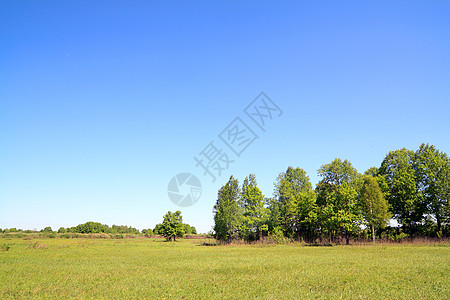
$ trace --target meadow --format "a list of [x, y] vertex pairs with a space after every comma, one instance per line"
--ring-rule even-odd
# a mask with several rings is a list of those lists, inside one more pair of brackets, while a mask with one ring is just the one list
[[363, 245], [316, 247], [297, 244], [275, 245], [215, 245], [213, 240], [186, 239], [175, 242], [166, 242], [162, 239], [138, 238], [123, 239], [1, 238], [0, 247], [0, 299], [21, 298], [89, 298], [100, 299], [104, 298], [191, 299], [241, 299], [251, 298], [270, 299], [303, 298], [334, 299], [338, 298], [359, 299], [448, 299], [450, 292], [450, 243], [426, 243]]

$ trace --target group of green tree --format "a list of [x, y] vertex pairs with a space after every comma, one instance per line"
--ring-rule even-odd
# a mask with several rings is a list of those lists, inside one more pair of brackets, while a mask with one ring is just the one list
[[[395, 232], [404, 237], [449, 237], [450, 205], [450, 161], [447, 155], [429, 144], [422, 144], [417, 151], [402, 149], [389, 152], [384, 159], [379, 168], [373, 167], [361, 175], [348, 160], [336, 159], [328, 164], [322, 165], [318, 172], [320, 181], [314, 189], [304, 169], [290, 167], [279, 175], [274, 184], [274, 196], [267, 199], [258, 187], [255, 176], [251, 174], [243, 180], [242, 186], [232, 175], [225, 185], [220, 188], [214, 210], [214, 234], [217, 239], [227, 241], [238, 239], [253, 241], [268, 235], [308, 241], [323, 239], [334, 241], [344, 240], [348, 243], [350, 238], [374, 238]], [[395, 219], [399, 225], [394, 227], [388, 226], [390, 219]]]
[[58, 233], [83, 233], [88, 234], [86, 233], [93, 234], [97, 233], [118, 234], [139, 234], [140, 232], [139, 230], [130, 226], [122, 225], [114, 225], [110, 226], [96, 222], [90, 222], [83, 223], [76, 226], [68, 228], [63, 227], [59, 228]]
[[[185, 234], [197, 234], [196, 228], [188, 224], [183, 224], [182, 219], [181, 212], [178, 211], [174, 213], [169, 211], [164, 217], [164, 220], [162, 224], [157, 224], [154, 229], [143, 229], [141, 232], [137, 229], [129, 226], [121, 225], [112, 225], [111, 227], [105, 224], [90, 221], [73, 227], [66, 228], [62, 227], [58, 229], [57, 233], [69, 233], [92, 234], [102, 233], [109, 234], [138, 234], [142, 233], [147, 236], [162, 235], [170, 239], [178, 237], [184, 237]], [[13, 228], [1, 230], [0, 228], [0, 233], [36, 233], [36, 230], [25, 230]], [[55, 233], [51, 227], [46, 227], [38, 232], [43, 233]]]

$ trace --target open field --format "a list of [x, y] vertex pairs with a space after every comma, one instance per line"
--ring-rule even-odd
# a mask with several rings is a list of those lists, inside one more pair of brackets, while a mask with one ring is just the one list
[[314, 247], [295, 245], [270, 245], [202, 246], [203, 240], [182, 240], [170, 243], [160, 239], [123, 239], [119, 240], [79, 239], [20, 239], [1, 238], [0, 245], [9, 244], [9, 251], [0, 251], [0, 298], [176, 298], [232, 299], [245, 298], [280, 299], [287, 298], [356, 298], [371, 299], [375, 298], [396, 299], [448, 299], [450, 292], [450, 247], [449, 243], [433, 244], [415, 244]]

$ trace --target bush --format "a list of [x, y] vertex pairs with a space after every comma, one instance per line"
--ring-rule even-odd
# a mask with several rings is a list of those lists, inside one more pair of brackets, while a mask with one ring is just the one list
[[59, 236], [60, 238], [64, 238], [68, 239], [72, 237], [70, 234], [64, 233], [66, 234], [60, 234]]
[[113, 239], [124, 239], [124, 235], [122, 234], [110, 234], [110, 238]]
[[55, 232], [47, 232], [42, 236], [49, 238], [55, 238], [57, 237], [57, 233]]
[[51, 227], [46, 227], [42, 230], [41, 231], [41, 232], [48, 233], [52, 233], [53, 231]]
[[150, 237], [153, 236], [153, 232], [152, 229], [143, 229], [142, 232], [146, 237]]
[[281, 228], [279, 227], [275, 227], [272, 232], [272, 233], [267, 236], [264, 240], [266, 242], [270, 243], [283, 244], [288, 242], [289, 240], [289, 239], [285, 237]]
[[11, 245], [10, 244], [6, 244], [6, 243], [0, 246], [0, 248], [1, 251], [9, 251], [11, 249]]
[[46, 245], [44, 244], [40, 244], [40, 243], [36, 241], [35, 243], [29, 245], [29, 248], [32, 249], [46, 249]]

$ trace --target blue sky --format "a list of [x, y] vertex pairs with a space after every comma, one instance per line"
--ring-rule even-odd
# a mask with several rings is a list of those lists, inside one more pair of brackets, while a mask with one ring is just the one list
[[[265, 196], [272, 196], [274, 178], [291, 165], [306, 169], [314, 185], [318, 181], [316, 169], [337, 157], [350, 160], [360, 172], [379, 165], [388, 151], [404, 147], [415, 150], [423, 142], [432, 144], [450, 154], [450, 103], [450, 3], [446, 1], [304, 1], [273, 3], [262, 1], [237, 2], [113, 1], [2, 1], [0, 12], [0, 227], [34, 228], [72, 226], [91, 220], [109, 224], [127, 224], [141, 229], [155, 226], [168, 210], [181, 210], [185, 221], [205, 233], [213, 226], [212, 211], [218, 190], [232, 173], [241, 180], [250, 173], [254, 173]], [[167, 185], [171, 178], [181, 172], [191, 172], [201, 180], [203, 189], [202, 197], [193, 206], [181, 209], [168, 200]], [[235, 161], [214, 183], [197, 168], [193, 159], [212, 141], [216, 141]], [[259, 138], [237, 158], [221, 143], [218, 135], [238, 115], [254, 129]], [[243, 110], [263, 90], [283, 111], [283, 115], [271, 121], [264, 133], [246, 118]]]

